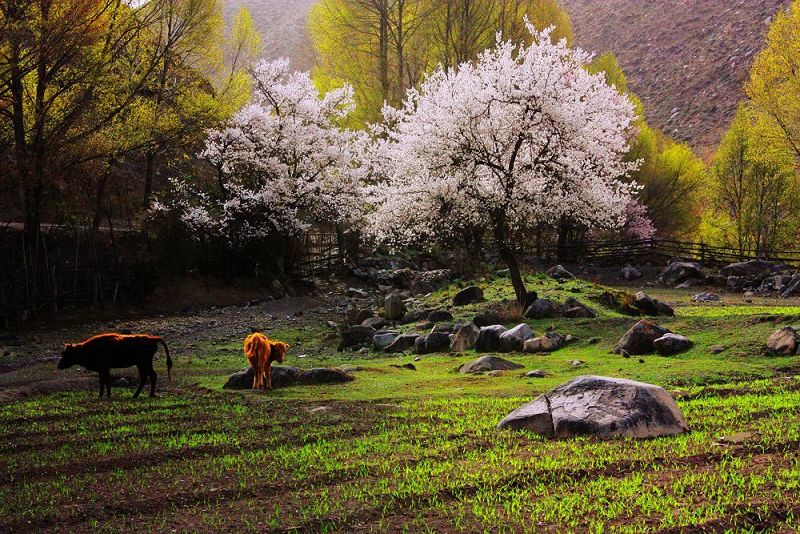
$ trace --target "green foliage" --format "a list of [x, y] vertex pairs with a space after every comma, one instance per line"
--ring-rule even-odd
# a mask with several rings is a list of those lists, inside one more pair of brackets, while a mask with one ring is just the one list
[[[607, 52], [596, 57], [588, 68], [589, 72], [594, 74], [603, 72], [608, 85], [615, 87], [622, 94], [628, 93], [627, 78], [616, 57], [612, 52]], [[636, 102], [641, 106], [641, 102], [632, 95]]]
[[552, 39], [565, 39], [571, 44], [573, 37], [569, 18], [557, 0], [479, 0], [471, 2], [452, 0], [402, 0], [395, 2], [377, 2], [370, 0], [320, 0], [310, 10], [308, 27], [317, 55], [317, 66], [314, 71], [315, 82], [323, 92], [346, 82], [354, 86], [358, 108], [353, 122], [357, 125], [378, 121], [383, 102], [399, 104], [408, 88], [417, 85], [425, 75], [440, 65], [448, 69], [475, 58], [477, 54], [494, 45], [499, 30], [505, 38], [524, 40], [530, 38], [524, 23], [525, 16], [538, 30], [553, 26]]

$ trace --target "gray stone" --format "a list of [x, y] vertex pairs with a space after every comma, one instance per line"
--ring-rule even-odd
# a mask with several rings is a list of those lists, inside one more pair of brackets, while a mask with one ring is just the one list
[[525, 374], [525, 377], [530, 378], [546, 378], [547, 374], [546, 371], [539, 369], [541, 370], [534, 370], [530, 371]]
[[512, 412], [497, 425], [499, 429], [528, 430], [546, 437], [565, 439], [579, 436], [649, 438], [680, 434], [689, 430], [684, 417], [671, 395], [661, 387], [630, 380], [592, 376], [582, 376], [560, 386]]
[[429, 313], [427, 317], [427, 321], [431, 323], [435, 323], [448, 322], [453, 321], [453, 315], [449, 312], [442, 310], [436, 310]]
[[595, 310], [573, 297], [569, 297], [566, 301], [564, 306], [567, 310], [563, 313], [563, 317], [568, 318], [596, 318], [597, 314]]
[[642, 320], [635, 324], [619, 341], [614, 348], [614, 353], [621, 354], [623, 350], [631, 355], [643, 355], [653, 353], [655, 350], [654, 341], [671, 332], [652, 321], [648, 320]]
[[363, 290], [356, 288], [350, 288], [346, 289], [346, 295], [351, 298], [357, 298], [361, 299], [366, 298], [369, 296], [367, 292]]
[[727, 277], [733, 276], [744, 277], [759, 277], [764, 278], [769, 276], [777, 270], [775, 263], [761, 260], [751, 260], [746, 262], [734, 263], [720, 269], [720, 274]]
[[384, 351], [388, 353], [401, 353], [414, 348], [416, 339], [420, 336], [416, 333], [406, 333], [397, 337]]
[[392, 333], [381, 333], [373, 336], [373, 346], [379, 350], [383, 350], [392, 345], [399, 335]]
[[547, 332], [544, 336], [527, 340], [524, 344], [523, 349], [524, 353], [549, 353], [559, 350], [564, 347], [566, 341], [565, 337], [553, 332]]
[[798, 332], [794, 327], [788, 326], [773, 333], [769, 338], [767, 342], [767, 347], [770, 352], [780, 355], [793, 355], [797, 353], [798, 345]]
[[453, 306], [464, 306], [484, 301], [484, 294], [482, 289], [476, 286], [472, 286], [461, 290], [457, 293], [453, 299]]
[[702, 271], [699, 264], [687, 262], [673, 262], [668, 265], [661, 273], [658, 278], [663, 284], [674, 287], [691, 279], [705, 280], [705, 276]]
[[[271, 368], [271, 380], [273, 388], [287, 387], [296, 383], [302, 373], [301, 369], [291, 366], [283, 366], [273, 365]], [[254, 371], [252, 367], [248, 367], [238, 372], [232, 374], [223, 386], [223, 389], [240, 390], [252, 389], [254, 375]]]
[[448, 352], [450, 348], [450, 336], [444, 333], [432, 333], [424, 336], [420, 336], [415, 340], [414, 351], [417, 354], [423, 354], [421, 355], [443, 352]]
[[487, 373], [486, 376], [494, 378], [494, 377], [498, 377], [502, 376], [505, 372], [506, 371], [499, 370], [495, 370]]
[[347, 320], [349, 325], [360, 325], [366, 320], [370, 318], [374, 317], [374, 313], [371, 309], [365, 308], [361, 309], [355, 308], [350, 308], [347, 313]]
[[374, 328], [367, 326], [360, 325], [347, 328], [341, 332], [340, 337], [339, 350], [344, 350], [344, 349], [371, 343], [376, 331]]
[[386, 319], [390, 321], [396, 321], [402, 319], [407, 310], [403, 299], [398, 295], [390, 295], [385, 298], [384, 305], [384, 314]]
[[669, 333], [657, 339], [652, 343], [659, 354], [666, 356], [677, 354], [687, 351], [693, 347], [693, 342], [684, 336], [672, 333]]
[[560, 281], [564, 281], [571, 280], [575, 279], [575, 276], [567, 270], [561, 265], [556, 265], [548, 270], [546, 273], [549, 277]]
[[547, 299], [536, 299], [525, 311], [524, 316], [527, 318], [536, 320], [559, 317], [561, 314], [561, 306]]
[[462, 374], [471, 374], [494, 371], [511, 371], [521, 369], [524, 367], [523, 366], [495, 356], [484, 356], [474, 361], [464, 365], [459, 368], [459, 372]]
[[473, 323], [480, 328], [488, 326], [501, 325], [503, 324], [502, 320], [496, 312], [488, 311], [477, 316], [473, 319]]
[[370, 327], [379, 330], [387, 326], [387, 322], [384, 318], [376, 317], [372, 317], [362, 322], [362, 326]]
[[635, 281], [639, 279], [643, 276], [642, 272], [635, 268], [630, 266], [625, 266], [621, 271], [621, 275], [624, 280], [628, 282]]
[[402, 318], [398, 322], [401, 324], [409, 324], [418, 322], [426, 318], [429, 312], [424, 310], [414, 310], [405, 313]]
[[455, 333], [449, 349], [453, 352], [463, 352], [474, 349], [481, 330], [473, 324], [462, 325]]
[[704, 292], [696, 295], [691, 299], [695, 302], [701, 303], [714, 302], [718, 302], [722, 300], [721, 296], [717, 294], [708, 292]]
[[336, 384], [349, 382], [354, 380], [353, 376], [343, 370], [334, 368], [316, 368], [302, 372], [298, 378], [298, 383], [302, 385], [313, 385]]
[[728, 349], [725, 346], [721, 345], [717, 345], [709, 347], [709, 352], [714, 355], [720, 354], [724, 352]]
[[786, 298], [795, 297], [800, 295], [800, 274], [799, 274], [792, 277], [791, 280], [787, 283], [785, 288], [781, 294], [781, 298]]
[[645, 292], [637, 292], [632, 303], [632, 307], [639, 311], [641, 315], [650, 316], [674, 316], [674, 310], [666, 304], [656, 299], [649, 297]]
[[501, 350], [500, 337], [506, 330], [503, 326], [495, 325], [481, 328], [475, 346], [475, 350], [478, 352], [495, 352]]
[[454, 325], [450, 323], [440, 323], [433, 326], [431, 333], [441, 333], [452, 334], [454, 330]]
[[527, 324], [523, 323], [513, 328], [502, 333], [499, 337], [500, 347], [503, 352], [522, 352], [525, 342], [534, 336], [533, 330]]

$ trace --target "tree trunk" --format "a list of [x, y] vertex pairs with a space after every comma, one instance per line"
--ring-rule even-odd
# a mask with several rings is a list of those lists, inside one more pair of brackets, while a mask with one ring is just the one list
[[501, 258], [506, 264], [509, 269], [510, 276], [517, 300], [521, 304], [525, 305], [527, 291], [524, 283], [516, 256], [512, 250], [507, 245], [500, 243], [502, 244], [498, 244], [498, 251]]
[[144, 183], [143, 206], [144, 211], [149, 209], [152, 194], [155, 159], [155, 155], [153, 151], [148, 151], [146, 157], [145, 178]]

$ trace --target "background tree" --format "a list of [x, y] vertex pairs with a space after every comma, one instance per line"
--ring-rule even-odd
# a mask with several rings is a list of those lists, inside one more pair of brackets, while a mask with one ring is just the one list
[[378, 153], [386, 161], [387, 175], [372, 191], [374, 208], [368, 228], [378, 240], [402, 244], [450, 241], [467, 225], [486, 228], [493, 234], [499, 254], [509, 268], [517, 299], [525, 303], [526, 293], [517, 258], [530, 229], [541, 223], [556, 225], [566, 216], [587, 226], [621, 226], [632, 187], [620, 181], [635, 165], [623, 163], [628, 129], [634, 118], [634, 109], [626, 97], [607, 85], [602, 76], [589, 74], [584, 67], [590, 56], [579, 50], [570, 50], [563, 41], [553, 44], [548, 33], [539, 33], [530, 25], [532, 43], [528, 46], [505, 41], [480, 55], [475, 64], [462, 64], [458, 71], [437, 70], [416, 90], [410, 90], [403, 108], [386, 110], [386, 139], [378, 142]]

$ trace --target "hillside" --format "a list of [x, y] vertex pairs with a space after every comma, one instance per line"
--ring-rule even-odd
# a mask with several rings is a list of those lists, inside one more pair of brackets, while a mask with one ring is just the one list
[[[750, 63], [761, 47], [768, 24], [774, 13], [789, 0], [664, 0], [656, 3], [637, 0], [561, 0], [570, 12], [579, 46], [599, 52], [614, 50], [628, 76], [630, 88], [643, 98], [650, 122], [677, 138], [688, 141], [703, 152], [714, 147], [733, 116]], [[226, 11], [229, 16], [242, 4], [248, 7], [264, 37], [266, 55], [270, 57], [288, 56], [298, 68], [309, 68], [313, 63], [313, 53], [305, 26], [306, 13], [315, 0], [228, 0]]]
[[586, 49], [598, 51], [613, 50], [628, 76], [630, 88], [644, 99], [649, 120], [675, 137], [687, 141], [701, 150], [715, 145], [731, 119], [742, 93], [741, 88], [755, 54], [760, 50], [771, 18], [780, 7], [787, 4], [787, 0], [669, 0], [657, 2], [643, 2], [639, 0], [562, 0], [570, 13], [578, 44]]

